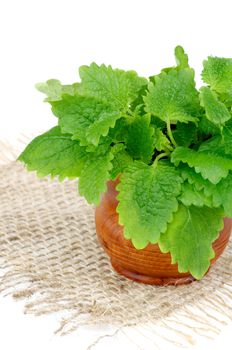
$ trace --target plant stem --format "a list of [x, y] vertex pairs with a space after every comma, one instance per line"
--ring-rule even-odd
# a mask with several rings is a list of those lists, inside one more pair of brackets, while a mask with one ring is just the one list
[[167, 156], [169, 154], [165, 153], [162, 153], [158, 155], [155, 159], [152, 165], [152, 167], [156, 168], [158, 163], [158, 160], [162, 158]]
[[173, 136], [171, 129], [170, 121], [168, 117], [167, 124], [167, 133], [171, 141], [175, 148], [176, 146], [177, 148], [177, 144]]
[[163, 149], [166, 151], [164, 152], [169, 152], [169, 153], [173, 151], [175, 149], [170, 145], [166, 145], [165, 148], [167, 149]]
[[[133, 112], [129, 109], [128, 108], [125, 112], [126, 116], [130, 116], [134, 116]], [[127, 114], [128, 114], [129, 115], [127, 115]]]

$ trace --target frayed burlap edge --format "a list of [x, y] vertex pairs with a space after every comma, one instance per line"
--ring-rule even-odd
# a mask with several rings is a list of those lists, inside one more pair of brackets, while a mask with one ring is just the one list
[[[74, 331], [79, 327], [87, 325], [113, 324], [112, 332], [105, 331], [89, 346], [89, 350], [108, 337], [116, 337], [123, 343], [123, 336], [134, 342], [133, 332], [149, 340], [154, 347], [160, 348], [160, 342], [172, 343], [173, 349], [181, 347], [189, 347], [193, 345], [202, 337], [212, 340], [217, 336], [224, 327], [232, 321], [232, 241], [226, 250], [207, 276], [201, 281], [188, 286], [170, 287], [159, 287], [140, 285], [118, 276], [111, 268], [107, 258], [99, 246], [95, 243], [94, 232], [93, 208], [77, 195], [76, 205], [72, 194], [75, 190], [75, 183], [61, 185], [56, 182], [53, 184], [50, 179], [38, 180], [32, 173], [28, 174], [21, 165], [17, 164], [14, 160], [27, 142], [27, 137], [22, 136], [18, 149], [0, 141], [0, 170], [10, 178], [0, 178], [0, 194], [3, 198], [4, 206], [10, 203], [7, 198], [12, 194], [14, 200], [14, 180], [22, 177], [19, 194], [25, 193], [25, 202], [31, 196], [26, 192], [37, 191], [35, 196], [49, 198], [55, 201], [59, 199], [61, 204], [56, 208], [68, 221], [69, 235], [65, 237], [62, 224], [49, 206], [50, 215], [55, 215], [56, 223], [43, 216], [45, 202], [38, 206], [30, 208], [30, 202], [22, 205], [27, 207], [28, 214], [22, 218], [23, 214], [18, 208], [20, 201], [14, 205], [14, 211], [9, 208], [5, 211], [0, 206], [0, 213], [3, 217], [0, 227], [2, 250], [0, 257], [2, 272], [0, 279], [0, 292], [5, 295], [12, 295], [15, 300], [25, 299], [25, 313], [31, 313], [35, 315], [42, 315], [56, 312], [60, 313], [61, 321], [56, 333], [63, 335]], [[69, 245], [65, 245], [65, 250], [81, 243], [75, 238], [77, 230], [80, 234], [92, 232], [91, 239], [86, 238], [86, 246], [90, 246], [88, 255], [77, 249], [78, 254], [82, 255], [78, 261], [82, 270], [77, 277], [94, 270], [93, 263], [94, 258], [98, 263], [98, 269], [102, 269], [100, 274], [96, 271], [90, 275], [90, 279], [81, 281], [85, 283], [85, 292], [75, 280], [76, 262], [76, 256], [66, 251], [63, 261], [58, 255], [59, 250], [63, 254], [61, 242], [69, 240]], [[52, 236], [43, 240], [40, 236], [41, 232], [35, 229], [32, 235], [29, 217], [33, 220], [48, 220], [46, 227], [54, 235], [62, 231], [56, 238], [56, 242], [52, 241]], [[34, 265], [26, 264], [22, 257], [30, 256], [35, 235], [39, 236], [35, 246], [40, 257], [34, 257], [37, 264], [41, 258], [41, 274], [36, 270]], [[53, 268], [44, 266], [44, 242], [52, 258], [56, 257]], [[62, 196], [52, 198], [52, 194], [57, 191], [57, 186], [64, 186], [60, 188]], [[67, 276], [63, 286], [59, 277], [62, 273]], [[71, 212], [81, 212], [83, 216], [70, 217]], [[57, 249], [55, 257], [50, 250], [54, 245]], [[17, 222], [12, 218], [16, 213], [19, 218]], [[135, 308], [136, 312], [130, 317], [129, 312]], [[59, 259], [62, 269], [57, 268]], [[90, 265], [89, 270], [85, 267], [86, 263]], [[9, 168], [14, 174], [9, 176]], [[96, 246], [91, 251], [91, 243]], [[65, 285], [67, 290], [60, 291]], [[51, 188], [49, 192], [45, 193], [47, 188]], [[66, 285], [70, 280], [70, 288]], [[31, 217], [30, 209], [34, 213]], [[81, 225], [77, 223], [79, 218]], [[3, 232], [7, 226], [7, 232]], [[36, 250], [32, 253], [36, 255]]]

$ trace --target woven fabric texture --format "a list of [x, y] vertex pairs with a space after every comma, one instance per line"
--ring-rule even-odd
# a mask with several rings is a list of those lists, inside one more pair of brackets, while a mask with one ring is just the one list
[[[125, 326], [135, 326], [142, 323], [149, 322], [154, 325], [158, 322], [180, 314], [187, 319], [191, 318], [196, 321], [195, 330], [199, 329], [208, 336], [210, 331], [217, 334], [223, 326], [232, 320], [232, 246], [231, 242], [221, 257], [202, 281], [183, 286], [173, 286], [163, 287], [144, 285], [126, 279], [112, 270], [109, 260], [96, 238], [94, 219], [94, 207], [87, 204], [85, 200], [78, 195], [76, 181], [66, 181], [62, 183], [48, 178], [38, 179], [34, 173], [27, 172], [22, 165], [14, 161], [0, 166], [0, 264], [2, 271], [0, 279], [0, 292], [12, 295], [15, 299], [25, 298], [25, 312], [37, 315], [56, 312], [60, 313], [60, 327], [58, 331], [63, 334], [76, 330], [80, 325], [107, 324], [115, 325], [116, 329]], [[181, 321], [184, 326], [188, 321]]]

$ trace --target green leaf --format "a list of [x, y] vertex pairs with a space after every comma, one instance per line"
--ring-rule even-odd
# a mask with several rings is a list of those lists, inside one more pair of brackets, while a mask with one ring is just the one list
[[150, 126], [150, 115], [145, 115], [143, 116], [136, 116], [131, 119], [129, 124], [127, 130], [125, 137], [126, 147], [129, 154], [135, 159], [142, 159], [145, 163], [149, 163], [152, 157], [154, 150], [154, 128]]
[[120, 182], [117, 188], [119, 194], [117, 198], [119, 202], [117, 209], [119, 216], [119, 224], [124, 226], [124, 235], [127, 239], [131, 239], [134, 246], [138, 249], [144, 248], [150, 242], [155, 244], [158, 240], [161, 232], [165, 231], [167, 227], [167, 223], [172, 220], [173, 214], [178, 208], [178, 202], [176, 198], [179, 195], [181, 186], [181, 178], [173, 166], [164, 166], [159, 164], [154, 168], [136, 160], [134, 164], [128, 167], [120, 178]]
[[171, 160], [177, 167], [180, 162], [187, 163], [190, 167], [194, 167], [196, 172], [201, 174], [204, 179], [208, 179], [210, 181], [214, 184], [218, 183], [221, 179], [226, 177], [230, 169], [232, 169], [232, 159], [226, 158], [222, 156], [214, 154], [210, 152], [202, 151], [195, 151], [195, 150], [183, 147], [177, 147], [174, 151], [171, 156]]
[[104, 103], [99, 101], [94, 98], [77, 95], [73, 96], [67, 95], [63, 95], [62, 100], [53, 102], [51, 102], [53, 112], [59, 119], [59, 124], [63, 133], [69, 133], [73, 135], [73, 139], [77, 139], [84, 145], [91, 143], [97, 147], [101, 136], [105, 136], [109, 133], [109, 129], [114, 127], [117, 120], [122, 117], [121, 113], [112, 110], [112, 108]]
[[179, 198], [182, 203], [186, 206], [194, 205], [199, 207], [206, 206], [211, 207], [213, 206], [212, 202], [212, 198], [205, 195], [204, 191], [202, 189], [201, 191], [197, 190], [195, 186], [187, 182], [184, 182], [182, 185], [182, 192], [180, 198]]
[[146, 84], [142, 86], [142, 88], [138, 91], [137, 98], [130, 103], [130, 109], [134, 112], [137, 110], [135, 109], [139, 109], [144, 113], [145, 113], [144, 108], [144, 104], [143, 97], [146, 93], [147, 91], [147, 87], [148, 81], [146, 81]]
[[[227, 177], [221, 180], [215, 185], [208, 181], [204, 179], [201, 175], [196, 173], [193, 169], [187, 166], [183, 166], [179, 169], [181, 170], [181, 174], [184, 180], [188, 180], [189, 184], [193, 185], [195, 189], [195, 192], [199, 193], [203, 192], [205, 196], [211, 200], [211, 206], [218, 207], [220, 206], [223, 207], [226, 216], [232, 217], [232, 174], [230, 171]], [[187, 206], [187, 203], [182, 202]], [[205, 205], [208, 205], [205, 201]]]
[[190, 272], [193, 277], [197, 279], [201, 279], [207, 271], [210, 265], [210, 260], [216, 256], [212, 247], [212, 243], [218, 238], [219, 232], [223, 227], [223, 220], [221, 210], [219, 209], [205, 207], [201, 208], [193, 206], [187, 207], [180, 205], [178, 210], [174, 215], [173, 221], [169, 224], [166, 232], [162, 234], [158, 243], [161, 250], [164, 253], [171, 252], [172, 263], [178, 263], [178, 269], [180, 273]]
[[96, 205], [100, 204], [101, 194], [105, 192], [107, 188], [106, 182], [110, 179], [110, 172], [112, 168], [111, 162], [114, 156], [109, 151], [102, 154], [99, 153], [89, 152], [87, 160], [82, 170], [78, 184], [79, 194], [85, 197], [88, 203], [92, 203]]
[[[188, 62], [188, 57], [184, 50], [181, 46], [177, 46], [174, 51], [176, 62], [177, 66], [163, 68], [158, 76], [161, 77], [166, 74], [174, 70], [177, 71], [184, 69], [188, 69], [191, 70], [191, 74], [194, 73], [193, 69], [190, 68]], [[155, 83], [156, 79], [156, 76], [150, 76], [149, 78], [151, 82]]]
[[138, 97], [138, 93], [147, 82], [146, 78], [140, 78], [135, 71], [125, 71], [117, 69], [114, 69], [110, 66], [106, 67], [103, 63], [100, 67], [96, 63], [92, 63], [89, 67], [85, 66], [80, 67], [79, 72], [80, 76], [82, 80], [81, 86], [81, 90], [82, 94], [95, 97], [110, 104], [115, 108], [126, 109], [129, 107], [130, 103], [134, 101]]
[[166, 122], [163, 121], [157, 117], [153, 115], [151, 115], [151, 125], [162, 130], [166, 129], [167, 127]]
[[45, 133], [35, 138], [26, 148], [19, 157], [18, 159], [26, 164], [29, 171], [37, 171], [38, 176], [43, 176], [50, 175], [54, 176], [58, 175], [60, 180], [64, 179], [65, 177], [74, 178], [80, 176], [83, 167], [85, 166], [86, 156], [85, 148], [80, 146], [78, 142], [71, 139], [70, 135], [62, 134], [59, 127], [55, 127]]
[[213, 193], [213, 202], [214, 206], [219, 206], [223, 207], [225, 214], [225, 216], [232, 217], [232, 173], [230, 172], [228, 176], [220, 181], [215, 187]]
[[180, 69], [189, 68], [188, 60], [188, 56], [187, 55], [184, 51], [184, 50], [181, 46], [177, 46], [175, 49], [175, 56], [177, 65]]
[[117, 120], [114, 128], [110, 128], [108, 136], [111, 138], [112, 142], [116, 143], [121, 142], [125, 142], [125, 136], [127, 132], [128, 124], [128, 119], [123, 117], [123, 118]]
[[223, 126], [222, 135], [222, 142], [225, 148], [225, 152], [228, 154], [232, 155], [232, 119], [231, 119]]
[[171, 145], [169, 140], [162, 131], [158, 128], [154, 128], [154, 142], [155, 148], [159, 151], [170, 149]]
[[213, 92], [211, 91], [209, 87], [202, 87], [200, 90], [200, 96], [201, 106], [205, 108], [206, 116], [212, 123], [220, 126], [230, 119], [231, 119], [231, 115], [228, 110], [226, 106], [222, 102], [218, 100], [217, 95]]
[[200, 152], [208, 152], [212, 154], [217, 155], [230, 159], [232, 159], [232, 155], [227, 155], [225, 151], [225, 146], [223, 143], [223, 141], [221, 135], [216, 135], [212, 137], [205, 141], [200, 144], [199, 149]]
[[173, 132], [173, 136], [176, 142], [179, 146], [183, 146], [187, 147], [193, 143], [195, 143], [197, 139], [197, 128], [195, 124], [193, 123], [189, 123], [187, 124], [178, 122], [176, 126], [176, 128]]
[[184, 164], [180, 167], [181, 174], [184, 180], [188, 180], [189, 184], [194, 185], [196, 191], [202, 191], [203, 189], [204, 194], [208, 197], [212, 196], [213, 192], [214, 193], [216, 186], [210, 182], [211, 181], [205, 179], [198, 173], [193, 169], [195, 168], [190, 168], [190, 167]]
[[214, 124], [206, 118], [206, 115], [202, 115], [199, 120], [198, 127], [199, 131], [204, 134], [207, 135], [217, 135], [221, 133], [221, 131], [219, 126]]
[[110, 172], [110, 177], [113, 181], [114, 180], [122, 173], [123, 173], [126, 168], [133, 163], [133, 158], [129, 155], [125, 149], [125, 145], [120, 143], [115, 145], [114, 145], [111, 150], [111, 151], [114, 156], [113, 160], [112, 161], [112, 168]]
[[187, 123], [189, 121], [197, 122], [197, 117], [200, 108], [197, 90], [195, 89], [194, 74], [190, 69], [185, 69], [180, 71], [172, 70], [167, 74], [163, 74], [160, 76], [156, 76], [155, 80], [155, 84], [151, 83], [149, 85], [149, 90], [147, 94], [144, 98], [145, 106], [146, 111], [154, 115], [167, 122], [169, 120], [173, 123], [178, 121]]
[[77, 83], [72, 84], [74, 85], [62, 85], [59, 80], [53, 79], [51, 79], [44, 83], [37, 83], [36, 86], [37, 90], [47, 95], [47, 99], [46, 97], [44, 101], [47, 102], [58, 101], [62, 99], [62, 95], [64, 94], [75, 95], [78, 91], [79, 84]]
[[232, 59], [230, 58], [208, 57], [208, 60], [205, 60], [203, 63], [204, 68], [202, 74], [203, 81], [211, 86], [212, 89], [219, 93], [222, 99], [228, 100], [232, 103]]
[[96, 146], [99, 144], [100, 138], [102, 136], [107, 136], [110, 128], [114, 128], [116, 121], [122, 117], [123, 116], [119, 113], [114, 111], [101, 111], [103, 112], [99, 114], [99, 119], [94, 122], [94, 123], [90, 125], [86, 133], [86, 138], [89, 143], [91, 143]]

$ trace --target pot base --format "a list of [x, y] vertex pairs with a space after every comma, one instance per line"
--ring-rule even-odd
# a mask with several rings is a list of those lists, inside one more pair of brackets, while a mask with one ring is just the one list
[[112, 262], [111, 260], [111, 264], [115, 271], [121, 275], [131, 280], [141, 283], [153, 285], [167, 286], [168, 285], [178, 285], [189, 284], [196, 280], [195, 279], [195, 278], [191, 276], [184, 277], [168, 278], [161, 278], [145, 275], [125, 269], [116, 263]]
[[[147, 284], [160, 285], [181, 285], [191, 283], [195, 279], [187, 272], [183, 273], [179, 273], [177, 264], [172, 264], [171, 253], [162, 253], [159, 248], [158, 244], [149, 244], [143, 249], [138, 250], [133, 246], [131, 241], [125, 238], [123, 232], [123, 226], [119, 225], [119, 218], [116, 209], [118, 204], [117, 197], [118, 193], [116, 187], [119, 182], [119, 180], [107, 182], [108, 190], [103, 196], [100, 204], [96, 209], [95, 214], [96, 230], [99, 241], [110, 258], [113, 268], [120, 274], [134, 281]], [[210, 266], [216, 261], [223, 251], [228, 243], [232, 226], [232, 219], [224, 218], [224, 227], [215, 241], [212, 246], [216, 256], [210, 261]]]

